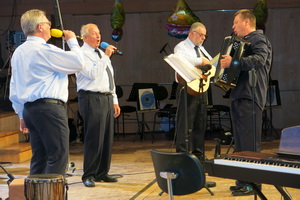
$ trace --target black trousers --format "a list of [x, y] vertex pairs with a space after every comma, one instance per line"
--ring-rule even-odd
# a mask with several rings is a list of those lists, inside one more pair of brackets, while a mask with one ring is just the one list
[[194, 96], [187, 94], [187, 123], [190, 133], [188, 138], [189, 142], [189, 147], [191, 143], [191, 148], [187, 149], [185, 122], [185, 97], [186, 93], [185, 89], [181, 89], [182, 85], [179, 84], [178, 87], [179, 89], [177, 97], [178, 101], [177, 111], [176, 130], [175, 128], [176, 134], [176, 152], [189, 152], [190, 149], [193, 154], [202, 160], [204, 153], [204, 141], [207, 119], [207, 93], [205, 92], [198, 96]]
[[69, 131], [66, 107], [62, 102], [57, 103], [53, 103], [40, 101], [35, 101], [37, 102], [26, 103], [24, 107], [23, 116], [24, 121], [30, 133], [30, 141], [32, 149], [32, 155], [30, 167], [30, 174], [59, 174], [64, 175], [67, 169], [68, 160], [69, 152]]
[[113, 99], [112, 95], [103, 94], [96, 92], [92, 92], [80, 90], [78, 95], [79, 105], [79, 110], [84, 122], [84, 165], [83, 163], [84, 173], [81, 180], [86, 180], [87, 178], [96, 179], [100, 179], [104, 175], [108, 173], [110, 168], [114, 130], [114, 119], [113, 115], [114, 111], [113, 103]]
[[[260, 152], [261, 148], [261, 142], [262, 120], [262, 109], [255, 103], [254, 105], [255, 119], [253, 124], [253, 102], [251, 99], [247, 99], [238, 99], [231, 102], [231, 114], [233, 126], [233, 130], [235, 145], [235, 152], [246, 151], [253, 151]], [[256, 131], [256, 136], [253, 132]], [[254, 136], [255, 135], [255, 139]]]

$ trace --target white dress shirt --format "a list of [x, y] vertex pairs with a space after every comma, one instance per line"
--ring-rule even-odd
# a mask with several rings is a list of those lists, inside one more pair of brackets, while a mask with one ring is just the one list
[[67, 103], [68, 95], [68, 74], [73, 74], [76, 72], [81, 70], [83, 66], [83, 54], [76, 38], [72, 38], [67, 41], [67, 43], [71, 51], [65, 51], [51, 44], [47, 44], [45, 40], [39, 37], [33, 36], [28, 36], [25, 42], [17, 48], [13, 54], [11, 61], [12, 71], [10, 86], [10, 95], [9, 97], [12, 103], [14, 109], [21, 119], [23, 118], [23, 110], [25, 102], [32, 102], [41, 98], [51, 98], [61, 100]]
[[[206, 57], [209, 60], [213, 59], [212, 58], [202, 45], [200, 47], [199, 45], [200, 55], [201, 57], [199, 57], [197, 57], [197, 54], [194, 48], [195, 46], [195, 44], [188, 38], [186, 38], [186, 39], [177, 44], [174, 49], [174, 54], [180, 57], [183, 57], [188, 60], [191, 64], [195, 66], [203, 64], [202, 63], [202, 57]], [[178, 82], [176, 74], [176, 71], [175, 74], [175, 80]]]
[[112, 77], [114, 74], [113, 69], [110, 58], [100, 49], [99, 50], [100, 53], [102, 58], [100, 59], [97, 52], [95, 52], [95, 49], [90, 46], [86, 43], [85, 42], [81, 48], [84, 54], [84, 69], [78, 73], [76, 73], [77, 81], [77, 91], [82, 90], [95, 92], [106, 93], [111, 93], [113, 96], [113, 103], [118, 105], [118, 101], [117, 96], [115, 90], [115, 86], [112, 92], [109, 88], [109, 77], [107, 72], [106, 69], [108, 67], [112, 74]]

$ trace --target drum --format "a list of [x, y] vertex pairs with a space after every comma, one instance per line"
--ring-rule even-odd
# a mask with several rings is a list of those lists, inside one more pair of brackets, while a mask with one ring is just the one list
[[66, 200], [67, 198], [67, 184], [65, 179], [62, 175], [56, 174], [34, 174], [36, 175], [31, 175], [26, 178], [24, 183], [25, 187], [24, 190], [25, 196], [27, 200]]

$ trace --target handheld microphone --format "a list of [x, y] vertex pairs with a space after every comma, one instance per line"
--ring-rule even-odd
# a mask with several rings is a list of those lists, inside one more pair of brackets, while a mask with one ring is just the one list
[[[60, 38], [64, 36], [63, 31], [58, 29], [51, 29], [50, 32], [51, 36], [56, 38]], [[81, 39], [83, 38], [79, 36], [75, 36], [77, 37], [76, 38]]]
[[209, 64], [207, 64], [205, 65], [196, 67], [201, 70], [202, 70], [203, 73], [205, 73], [211, 69], [213, 67]]
[[[109, 45], [109, 44], [105, 42], [101, 42], [100, 45], [101, 48], [106, 49]], [[116, 50], [115, 48], [114, 53], [118, 55], [123, 55], [122, 51], [121, 51], [117, 49]]]

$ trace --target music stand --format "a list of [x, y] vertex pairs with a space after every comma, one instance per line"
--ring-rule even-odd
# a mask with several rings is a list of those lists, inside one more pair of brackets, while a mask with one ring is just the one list
[[139, 131], [140, 135], [140, 139], [143, 140], [144, 138], [145, 128], [145, 124], [149, 131], [150, 129], [146, 122], [145, 121], [144, 116], [145, 112], [148, 112], [157, 111], [157, 109], [151, 110], [140, 111], [139, 94], [139, 89], [144, 89], [151, 88], [153, 89], [154, 97], [158, 90], [158, 84], [156, 83], [134, 83], [132, 87], [131, 91], [127, 100], [129, 102], [137, 102], [137, 106], [138, 110], [137, 112], [142, 114], [142, 119], [139, 123], [140, 130]]

